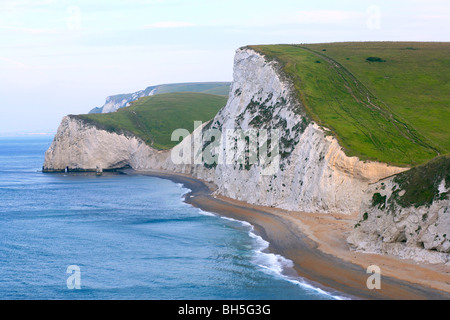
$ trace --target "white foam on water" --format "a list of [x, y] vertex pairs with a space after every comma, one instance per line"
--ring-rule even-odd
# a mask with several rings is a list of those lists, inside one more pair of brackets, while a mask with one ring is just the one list
[[197, 208], [198, 212], [202, 215], [207, 216], [212, 216], [216, 217], [217, 216], [216, 214], [201, 210], [200, 208]]
[[300, 277], [294, 277], [283, 274], [285, 270], [295, 267], [293, 261], [280, 255], [267, 252], [263, 252], [269, 247], [269, 242], [268, 242], [254, 232], [253, 225], [248, 235], [256, 241], [258, 248], [254, 250], [255, 252], [255, 257], [254, 262], [265, 271], [268, 273], [281, 278], [301, 287], [304, 289], [310, 290], [337, 300], [345, 300], [345, 297], [330, 293], [324, 290], [310, 284]]
[[[197, 208], [199, 214], [206, 216], [216, 217], [239, 224], [248, 229], [248, 234], [255, 242], [253, 250], [254, 256], [252, 262], [256, 265], [261, 268], [261, 270], [273, 276], [278, 277], [300, 287], [305, 290], [312, 291], [336, 300], [346, 300], [349, 298], [331, 293], [310, 284], [302, 278], [289, 276], [284, 274], [285, 271], [294, 267], [293, 261], [280, 255], [268, 252], [269, 242], [265, 240], [260, 236], [255, 233], [253, 225], [245, 221], [238, 220], [202, 210]], [[188, 188], [186, 194], [192, 191]]]
[[265, 240], [254, 232], [254, 226], [247, 222], [221, 216], [219, 216], [223, 219], [239, 223], [244, 226], [249, 228], [248, 234], [255, 241], [254, 256], [253, 262], [265, 272], [274, 276], [279, 277], [304, 289], [324, 295], [337, 300], [346, 300], [349, 298], [335, 294], [330, 293], [320, 288], [314, 286], [308, 283], [302, 278], [289, 276], [284, 274], [285, 270], [295, 267], [293, 261], [277, 254], [266, 252], [269, 246], [269, 242]]
[[181, 183], [176, 183], [176, 184], [181, 190], [182, 191], [181, 198], [182, 199], [184, 200], [184, 198], [188, 193], [192, 192], [192, 190], [188, 188], [187, 188]]

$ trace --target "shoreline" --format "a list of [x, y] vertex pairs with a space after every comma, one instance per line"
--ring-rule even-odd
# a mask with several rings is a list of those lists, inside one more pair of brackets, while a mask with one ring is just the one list
[[[285, 210], [254, 205], [221, 196], [213, 196], [214, 185], [187, 175], [163, 171], [138, 171], [129, 169], [122, 172], [131, 175], [146, 175], [170, 180], [183, 185], [192, 191], [184, 195], [184, 202], [200, 209], [233, 219], [250, 223], [257, 234], [269, 243], [268, 252], [280, 255], [293, 262], [294, 275], [303, 279], [309, 284], [333, 296], [339, 296], [352, 299], [411, 300], [450, 300], [450, 267], [437, 265], [419, 264], [406, 260], [402, 260], [396, 257], [350, 251], [345, 242], [345, 234], [353, 224], [355, 218], [350, 215], [334, 214], [317, 214], [285, 211]], [[366, 272], [367, 267], [373, 264], [381, 267], [381, 290], [369, 290], [365, 284], [369, 276]]]

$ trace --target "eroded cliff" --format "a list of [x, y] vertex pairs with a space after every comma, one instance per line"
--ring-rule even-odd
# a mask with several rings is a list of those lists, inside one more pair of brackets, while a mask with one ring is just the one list
[[166, 159], [169, 151], [159, 151], [150, 147], [139, 138], [128, 134], [117, 134], [98, 129], [94, 126], [74, 117], [66, 116], [62, 121], [55, 136], [54, 140], [50, 147], [46, 152], [43, 170], [47, 172], [56, 171], [64, 171], [66, 167], [73, 171], [96, 171], [97, 169], [106, 170], [120, 169], [128, 166], [137, 169], [143, 169], [152, 167]]
[[424, 165], [414, 168], [409, 171], [380, 181], [370, 186], [365, 193], [358, 221], [352, 233], [348, 238], [348, 242], [355, 250], [386, 254], [391, 254], [421, 262], [442, 263], [450, 264], [450, 175], [450, 157], [441, 156]]
[[[263, 175], [264, 166], [256, 165], [244, 167], [237, 165], [219, 165], [214, 168], [213, 182], [218, 185], [218, 194], [255, 204], [277, 207], [283, 209], [310, 212], [328, 212], [351, 213], [358, 212], [363, 193], [369, 184], [390, 175], [406, 170], [398, 167], [392, 167], [382, 163], [361, 161], [355, 157], [347, 157], [335, 138], [330, 135], [328, 131], [308, 119], [300, 102], [295, 98], [294, 89], [289, 80], [283, 75], [277, 62], [266, 60], [264, 56], [250, 49], [241, 49], [236, 52], [234, 67], [234, 79], [227, 105], [216, 116], [209, 127], [223, 131], [229, 129], [278, 129], [280, 133], [279, 142], [280, 164], [271, 175]], [[201, 170], [197, 173], [200, 178], [209, 178], [210, 172], [204, 177]]]
[[196, 177], [215, 183], [218, 188], [217, 193], [232, 198], [256, 204], [306, 212], [323, 212], [354, 213], [359, 212], [362, 197], [369, 184], [383, 178], [405, 170], [380, 163], [360, 160], [355, 157], [347, 157], [335, 138], [326, 130], [308, 119], [304, 112], [301, 104], [295, 97], [292, 84], [281, 72], [276, 62], [266, 60], [264, 56], [248, 48], [243, 48], [236, 51], [234, 69], [234, 79], [227, 104], [203, 130], [214, 128], [220, 131], [235, 129], [247, 130], [254, 129], [279, 130], [279, 164], [271, 174], [264, 174], [264, 166], [258, 163], [243, 166], [235, 163], [227, 163], [211, 166], [196, 163], [177, 165], [171, 161], [170, 151], [158, 151], [148, 146], [136, 137], [107, 132], [96, 128], [77, 119], [69, 117], [64, 118], [52, 145], [45, 155], [44, 171], [62, 170], [66, 167], [77, 169], [112, 169], [127, 166], [140, 170], [151, 169], [158, 169], [189, 173]]

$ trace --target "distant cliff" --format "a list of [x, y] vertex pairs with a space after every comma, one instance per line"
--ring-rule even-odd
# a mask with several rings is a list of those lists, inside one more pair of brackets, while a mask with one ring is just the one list
[[156, 86], [152, 86], [145, 89], [146, 90], [141, 90], [134, 93], [126, 94], [122, 94], [110, 96], [106, 98], [106, 102], [103, 106], [92, 109], [89, 113], [107, 113], [114, 112], [121, 108], [128, 106], [132, 102], [138, 99], [146, 96], [150, 96], [154, 94], [156, 90]]
[[186, 83], [166, 84], [147, 87], [146, 89], [132, 93], [115, 95], [107, 97], [105, 104], [101, 107], [94, 108], [88, 113], [107, 113], [114, 112], [121, 108], [129, 106], [131, 102], [135, 101], [143, 97], [164, 93], [183, 92], [195, 92], [222, 95], [228, 95], [229, 91], [230, 83], [226, 82], [206, 82], [204, 83], [200, 82], [198, 83]]

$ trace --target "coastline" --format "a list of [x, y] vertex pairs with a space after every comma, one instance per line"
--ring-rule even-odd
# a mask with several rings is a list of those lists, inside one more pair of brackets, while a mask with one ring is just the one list
[[[185, 195], [185, 202], [208, 212], [212, 212], [222, 216], [250, 223], [254, 228], [256, 233], [269, 243], [268, 251], [278, 254], [292, 261], [296, 275], [306, 280], [308, 284], [332, 294], [353, 299], [412, 300], [437, 299], [450, 300], [450, 267], [424, 264], [420, 265], [411, 261], [400, 259], [396, 257], [350, 251], [345, 241], [345, 235], [353, 225], [355, 217], [341, 214], [316, 214], [286, 211], [279, 209], [258, 206], [212, 194], [215, 186], [187, 175], [163, 171], [137, 171], [129, 169], [122, 172], [130, 175], [134, 174], [150, 176], [167, 179], [182, 184], [192, 191]], [[369, 290], [365, 284], [369, 276], [366, 272], [367, 267], [374, 264], [381, 268], [381, 290]]]

